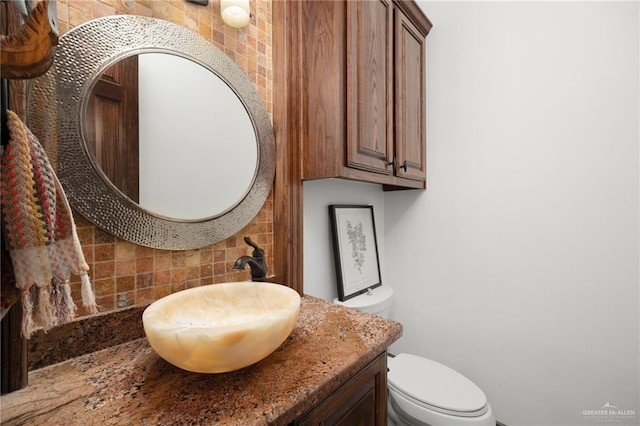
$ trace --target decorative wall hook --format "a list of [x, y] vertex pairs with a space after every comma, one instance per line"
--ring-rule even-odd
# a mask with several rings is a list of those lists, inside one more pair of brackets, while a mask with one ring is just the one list
[[0, 36], [0, 74], [2, 78], [11, 79], [32, 79], [45, 73], [53, 63], [54, 57], [53, 47], [58, 44], [58, 33], [56, 17], [56, 0], [45, 0], [39, 3], [34, 8], [32, 0], [19, 0], [14, 3], [23, 15], [27, 12], [25, 22], [17, 33], [4, 36]]

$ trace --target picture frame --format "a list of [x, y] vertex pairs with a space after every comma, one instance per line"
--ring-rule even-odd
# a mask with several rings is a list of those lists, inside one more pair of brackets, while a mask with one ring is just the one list
[[329, 205], [329, 210], [338, 292], [338, 300], [344, 301], [382, 285], [373, 206], [369, 205]]

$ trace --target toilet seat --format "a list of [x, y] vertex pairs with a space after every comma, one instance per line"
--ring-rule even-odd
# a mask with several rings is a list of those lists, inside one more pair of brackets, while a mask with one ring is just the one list
[[447, 415], [459, 417], [479, 417], [486, 413], [488, 409], [487, 399], [483, 391], [466, 377], [451, 368], [431, 360], [410, 354], [399, 354], [393, 358], [388, 358], [388, 384], [389, 388], [408, 400], [421, 407]]

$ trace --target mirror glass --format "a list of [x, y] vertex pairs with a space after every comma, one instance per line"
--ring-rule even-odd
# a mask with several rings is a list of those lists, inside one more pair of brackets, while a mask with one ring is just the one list
[[[275, 146], [271, 120], [257, 91], [235, 62], [200, 35], [186, 28], [160, 19], [130, 15], [113, 15], [92, 20], [73, 28], [60, 37], [53, 65], [47, 73], [33, 81], [28, 106], [29, 127], [44, 147], [72, 207], [97, 226], [120, 238], [140, 245], [167, 250], [184, 250], [208, 246], [238, 233], [258, 214], [270, 192], [275, 173]], [[124, 93], [135, 94], [136, 101], [125, 99]], [[126, 67], [127, 61], [135, 61], [134, 71]], [[128, 91], [117, 86], [124, 85], [138, 86]]]
[[106, 70], [96, 81], [88, 101], [84, 124], [84, 132], [89, 150], [97, 166], [117, 189], [149, 213], [178, 220], [200, 220], [220, 215], [239, 203], [252, 185], [257, 167], [258, 145], [252, 121], [244, 105], [235, 92], [227, 83], [205, 67], [181, 56], [156, 52], [134, 55], [120, 60]]

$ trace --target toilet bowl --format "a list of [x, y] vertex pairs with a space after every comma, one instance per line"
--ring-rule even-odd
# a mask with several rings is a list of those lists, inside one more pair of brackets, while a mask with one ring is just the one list
[[[388, 358], [388, 425], [435, 426], [496, 426], [495, 417], [483, 391], [466, 377], [451, 368], [432, 360], [411, 354], [402, 353]], [[353, 308], [376, 315], [388, 318], [393, 295], [392, 287], [381, 286], [342, 302], [335, 298], [334, 303]]]
[[388, 357], [388, 411], [391, 425], [426, 425], [437, 426], [441, 425], [452, 426], [495, 426], [496, 422], [491, 408], [483, 391], [467, 378], [453, 369], [429, 359], [410, 354], [401, 353], [394, 357]]

